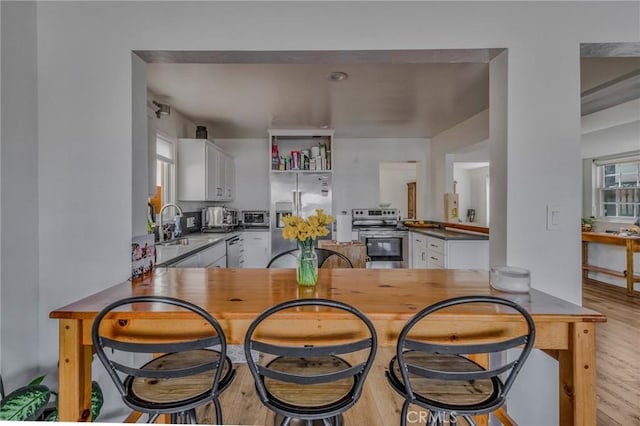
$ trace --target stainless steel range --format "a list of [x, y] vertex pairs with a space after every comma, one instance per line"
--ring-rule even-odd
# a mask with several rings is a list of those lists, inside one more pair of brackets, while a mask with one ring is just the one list
[[408, 242], [408, 230], [399, 227], [397, 209], [383, 208], [352, 209], [352, 229], [358, 231], [359, 240], [366, 245], [368, 261], [367, 268], [408, 268], [409, 261]]

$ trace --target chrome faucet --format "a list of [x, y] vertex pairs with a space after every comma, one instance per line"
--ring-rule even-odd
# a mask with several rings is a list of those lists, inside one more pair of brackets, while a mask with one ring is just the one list
[[183, 216], [183, 212], [179, 206], [173, 203], [168, 203], [164, 205], [163, 205], [160, 210], [158, 215], [159, 217], [159, 241], [164, 241], [163, 217], [163, 211], [168, 207], [174, 207], [177, 211], [177, 216]]

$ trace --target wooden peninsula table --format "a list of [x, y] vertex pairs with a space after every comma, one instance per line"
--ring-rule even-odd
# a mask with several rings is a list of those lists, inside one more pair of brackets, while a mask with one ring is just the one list
[[[494, 294], [513, 299], [525, 307], [533, 316], [537, 329], [536, 346], [559, 361], [559, 425], [595, 426], [596, 413], [595, 324], [606, 321], [605, 316], [536, 290], [524, 295], [501, 293], [490, 289], [487, 272], [466, 270], [388, 269], [320, 269], [317, 287], [310, 289], [296, 286], [294, 269], [225, 269], [169, 268], [156, 270], [154, 274], [137, 281], [122, 283], [51, 312], [49, 317], [59, 320], [59, 411], [60, 421], [90, 421], [91, 364], [92, 358], [91, 325], [98, 311], [115, 300], [135, 295], [157, 295], [177, 297], [203, 306], [221, 322], [230, 344], [242, 344], [248, 324], [266, 308], [285, 300], [313, 297], [337, 300], [353, 305], [363, 311], [375, 325], [381, 346], [394, 346], [401, 327], [420, 309], [441, 300], [457, 296]], [[453, 339], [466, 335], [496, 336], [507, 330], [524, 329], [524, 324], [499, 308], [463, 307], [443, 318], [434, 317], [438, 325], [429, 331]], [[194, 319], [166, 308], [162, 310], [123, 311], [115, 324], [137, 327], [142, 332], [185, 333], [198, 327]], [[325, 316], [320, 312], [301, 312], [295, 323], [298, 327], [340, 327], [340, 319]], [[390, 387], [379, 392], [393, 392]]]

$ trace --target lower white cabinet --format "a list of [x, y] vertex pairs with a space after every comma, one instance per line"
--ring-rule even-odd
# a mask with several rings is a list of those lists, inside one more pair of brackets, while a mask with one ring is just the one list
[[226, 268], [227, 266], [227, 259], [226, 255], [217, 260], [213, 263], [207, 266], [209, 268]]
[[425, 235], [411, 232], [411, 240], [412, 254], [411, 259], [412, 261], [411, 266], [412, 268], [421, 269], [427, 268], [427, 248], [426, 244], [427, 238]]
[[226, 246], [224, 241], [213, 246], [199, 252], [200, 260], [200, 267], [212, 268], [213, 267], [226, 267]]
[[450, 269], [489, 269], [489, 240], [462, 240], [452, 239], [446, 240], [414, 232], [411, 233], [412, 268], [418, 268], [439, 269], [443, 268]]
[[175, 263], [170, 264], [173, 267], [186, 267], [203, 268], [222, 267], [226, 267], [226, 246], [223, 240], [222, 242], [193, 254]]
[[187, 267], [200, 267], [200, 259], [199, 254], [196, 253], [177, 262], [170, 265], [173, 267], [178, 267], [182, 268]]
[[268, 231], [263, 232], [243, 231], [244, 247], [244, 268], [265, 268], [270, 258], [269, 248], [270, 234]]

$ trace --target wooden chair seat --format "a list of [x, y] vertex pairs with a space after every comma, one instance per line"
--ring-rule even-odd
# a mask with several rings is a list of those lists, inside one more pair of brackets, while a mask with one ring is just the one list
[[[309, 384], [300, 384], [280, 381], [269, 378], [264, 378], [264, 384], [268, 392], [276, 399], [285, 404], [297, 406], [312, 407], [321, 407], [336, 403], [349, 395], [352, 390], [354, 383], [353, 377], [349, 377], [329, 383]], [[350, 367], [348, 362], [336, 356], [323, 356], [319, 357], [278, 357], [268, 364], [269, 368], [283, 372], [310, 376], [335, 372]]]
[[[212, 369], [195, 375], [165, 379], [137, 377], [131, 381], [131, 391], [139, 399], [150, 402], [163, 404], [184, 401], [210, 391], [215, 371]], [[185, 368], [199, 365], [209, 362], [214, 362], [219, 359], [220, 353], [213, 350], [200, 349], [184, 352], [166, 354], [154, 359], [142, 367], [143, 370], [169, 370], [179, 368]], [[220, 387], [221, 391], [229, 384], [233, 371], [230, 359], [226, 357], [221, 375]]]
[[[456, 381], [427, 378], [409, 373], [409, 379], [412, 385], [414, 393], [418, 399], [429, 400], [443, 404], [464, 406], [480, 404], [492, 398], [499, 387], [498, 383], [491, 379], [471, 380], [462, 380]], [[456, 372], [482, 371], [483, 367], [460, 355], [435, 354], [413, 351], [409, 351], [404, 353], [406, 362], [417, 366], [434, 370]], [[389, 371], [392, 377], [400, 386], [404, 387], [402, 376], [395, 356], [391, 361]]]

